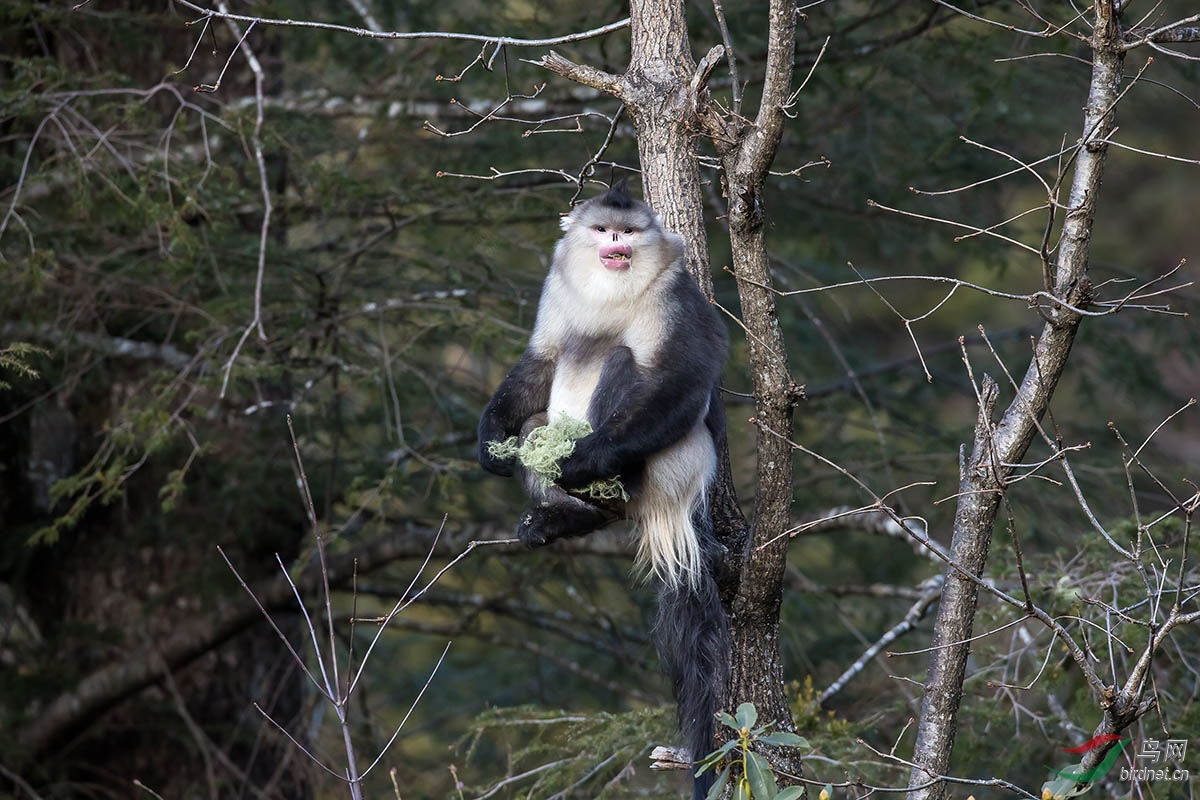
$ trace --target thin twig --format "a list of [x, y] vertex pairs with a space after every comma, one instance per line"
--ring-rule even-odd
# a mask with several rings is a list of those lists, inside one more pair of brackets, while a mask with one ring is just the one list
[[362, 38], [396, 40], [441, 39], [478, 42], [489, 44], [517, 47], [541, 47], [572, 43], [602, 36], [627, 28], [630, 24], [630, 19], [626, 18], [600, 27], [561, 36], [539, 39], [525, 39], [503, 36], [435, 31], [404, 32], [400, 31], [375, 31], [365, 28], [315, 21], [261, 17], [233, 14], [221, 9], [215, 11], [187, 0], [174, 0], [180, 5], [202, 15], [241, 22], [273, 26], [305, 28], [349, 33]]

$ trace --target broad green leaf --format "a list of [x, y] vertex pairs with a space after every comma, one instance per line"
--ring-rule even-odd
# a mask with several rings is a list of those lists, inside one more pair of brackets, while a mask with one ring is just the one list
[[742, 743], [737, 739], [732, 739], [721, 746], [715, 753], [723, 757], [739, 746]]
[[783, 731], [777, 731], [758, 737], [764, 743], [780, 747], [809, 748], [807, 740], [794, 733]]
[[769, 764], [765, 758], [753, 751], [746, 753], [746, 777], [749, 782], [753, 794], [754, 800], [774, 800], [778, 790], [774, 775]]
[[735, 748], [739, 746], [740, 742], [737, 738], [726, 743], [719, 749], [707, 755], [701, 760], [702, 768], [697, 774], [715, 766]]
[[739, 728], [751, 729], [757, 721], [758, 717], [758, 713], [756, 707], [751, 703], [744, 703], [738, 706], [736, 713], [736, 721]]
[[731, 775], [731, 767], [727, 765], [718, 775], [713, 785], [710, 789], [707, 795], [707, 800], [718, 800], [724, 791]]
[[726, 712], [722, 711], [717, 713], [718, 720], [724, 725], [736, 731], [740, 730], [740, 726], [735, 718]]
[[775, 800], [799, 800], [802, 796], [805, 788], [801, 786], [791, 786], [782, 790], [775, 796]]

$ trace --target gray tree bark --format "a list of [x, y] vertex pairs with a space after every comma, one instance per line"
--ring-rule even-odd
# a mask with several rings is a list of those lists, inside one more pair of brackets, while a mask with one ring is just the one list
[[[786, 347], [778, 321], [772, 277], [766, 249], [764, 221], [764, 183], [779, 146], [793, 71], [796, 11], [794, 2], [772, 0], [769, 7], [768, 49], [762, 101], [752, 124], [741, 117], [719, 115], [711, 104], [702, 107], [702, 120], [720, 155], [728, 212], [732, 253], [754, 385], [757, 465], [757, 491], [754, 506], [752, 531], [747, 549], [729, 549], [728, 570], [737, 572], [736, 590], [729, 604], [732, 644], [729, 705], [753, 701], [763, 719], [794, 730], [783, 685], [783, 665], [779, 648], [779, 626], [788, 538], [780, 536], [789, 524], [793, 493], [792, 413], [799, 393], [789, 371]], [[802, 775], [800, 758], [788, 750], [773, 754], [775, 765], [790, 775]]]
[[1042, 310], [1047, 320], [1035, 345], [1033, 358], [1015, 396], [996, 425], [992, 419], [999, 388], [985, 375], [980, 393], [981, 401], [971, 454], [960, 463], [959, 497], [949, 553], [953, 563], [945, 573], [945, 586], [934, 629], [909, 786], [911, 800], [943, 800], [946, 784], [937, 778], [948, 774], [956, 731], [978, 593], [977, 579], [982, 575], [999, 506], [1015, 464], [1023, 459], [1064, 371], [1082, 316], [1071, 308], [1084, 309], [1090, 301], [1093, 287], [1088, 279], [1089, 245], [1107, 149], [1107, 139], [1114, 128], [1113, 108], [1119, 95], [1123, 56], [1118, 14], [1113, 0], [1101, 0], [1094, 7], [1093, 66], [1082, 131], [1073, 161], [1073, 171], [1063, 227], [1053, 263], [1044, 255], [1046, 289], [1063, 302]]

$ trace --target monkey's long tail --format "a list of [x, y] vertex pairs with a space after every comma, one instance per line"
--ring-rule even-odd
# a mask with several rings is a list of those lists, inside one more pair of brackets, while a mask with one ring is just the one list
[[[720, 706], [728, 672], [729, 638], [728, 625], [714, 577], [716, 543], [708, 531], [706, 541], [703, 575], [696, 582], [684, 579], [674, 583], [664, 583], [660, 592], [655, 637], [660, 657], [672, 679], [684, 742], [697, 762], [714, 750], [714, 715]], [[713, 780], [712, 772], [695, 779], [693, 800], [704, 800]]]

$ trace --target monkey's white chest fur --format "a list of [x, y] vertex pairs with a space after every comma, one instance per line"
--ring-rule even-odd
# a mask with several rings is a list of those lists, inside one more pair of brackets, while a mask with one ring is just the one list
[[635, 271], [614, 273], [588, 265], [569, 265], [568, 270], [552, 272], [547, 278], [531, 343], [538, 351], [550, 354], [555, 361], [555, 370], [548, 407], [551, 422], [565, 415], [585, 420], [591, 398], [597, 387], [605, 361], [616, 347], [629, 347], [640, 370], [652, 368], [655, 354], [660, 351], [666, 331], [666, 310], [661, 297], [666, 272], [660, 269], [653, 274], [639, 274]]
[[560, 361], [555, 373], [548, 406], [549, 421], [553, 423], [565, 417], [581, 420], [586, 419], [590, 400], [597, 386], [603, 365], [601, 360], [576, 361], [571, 360], [564, 362]]

